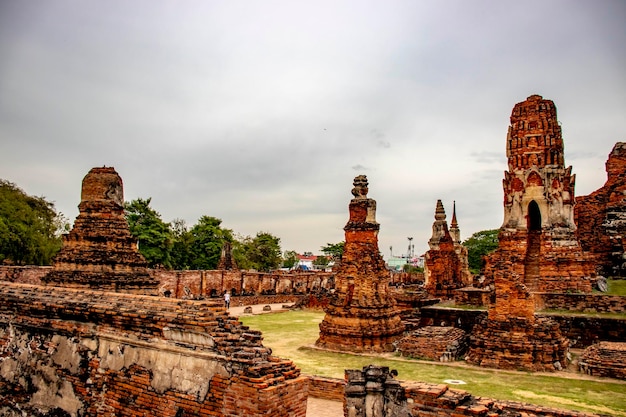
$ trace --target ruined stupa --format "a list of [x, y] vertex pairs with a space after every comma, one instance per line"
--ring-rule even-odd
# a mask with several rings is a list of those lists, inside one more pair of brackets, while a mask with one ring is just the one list
[[507, 268], [521, 278], [523, 283], [530, 291], [551, 292], [577, 291], [592, 292], [592, 282], [595, 278], [595, 266], [590, 254], [584, 253], [577, 239], [574, 218], [574, 193], [575, 177], [572, 173], [572, 166], [565, 168], [563, 140], [554, 102], [533, 94], [525, 101], [515, 105], [510, 118], [506, 149], [509, 170], [504, 173], [503, 187], [504, 193], [504, 220], [499, 233], [499, 247], [491, 256], [487, 257], [484, 273], [488, 281], [493, 282], [496, 264], [508, 263]]
[[376, 206], [375, 200], [368, 198], [368, 182], [366, 176], [360, 175], [354, 179], [353, 198], [349, 204], [349, 220], [345, 227], [345, 245], [341, 263], [335, 275], [335, 292], [325, 310], [326, 314], [320, 326], [320, 335], [315, 345], [328, 349], [355, 352], [382, 352], [394, 350], [393, 342], [402, 335], [404, 328], [389, 289], [390, 275], [378, 248], [378, 232], [380, 227], [375, 218]]
[[430, 248], [425, 255], [424, 273], [425, 277], [425, 287], [428, 294], [435, 297], [452, 298], [454, 290], [471, 284], [471, 275], [469, 270], [467, 249], [461, 244], [460, 233], [456, 216], [456, 205], [453, 206], [453, 216], [450, 229], [448, 227], [445, 210], [442, 201], [438, 199], [435, 212], [435, 220], [432, 227], [433, 231], [428, 243]]
[[94, 289], [131, 293], [156, 295], [158, 282], [148, 272], [146, 259], [139, 253], [137, 241], [131, 234], [124, 212], [123, 181], [113, 167], [92, 168], [82, 181], [81, 201], [79, 205], [79, 214], [70, 233], [63, 236], [62, 248], [53, 261], [53, 270], [42, 279], [45, 284], [68, 287], [84, 287]]

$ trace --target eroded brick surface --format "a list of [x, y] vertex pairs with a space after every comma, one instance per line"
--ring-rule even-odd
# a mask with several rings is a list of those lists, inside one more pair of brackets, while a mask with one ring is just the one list
[[606, 163], [607, 180], [602, 187], [589, 195], [576, 198], [575, 217], [578, 227], [578, 237], [583, 248], [597, 256], [597, 261], [601, 268], [601, 273], [607, 276], [626, 277], [626, 142], [617, 142], [610, 154]]
[[1, 282], [0, 292], [3, 302], [0, 308], [0, 414], [18, 410], [52, 410], [58, 408], [70, 414], [101, 416], [142, 416], [146, 415], [173, 416], [252, 416], [256, 415], [305, 416], [306, 410], [307, 381], [291, 361], [276, 358], [263, 346], [260, 332], [249, 329], [227, 313], [219, 301], [195, 301], [67, 288]]

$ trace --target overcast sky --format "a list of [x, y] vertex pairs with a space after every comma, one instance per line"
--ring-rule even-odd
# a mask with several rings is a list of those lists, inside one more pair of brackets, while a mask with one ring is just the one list
[[0, 178], [13, 182], [30, 195], [44, 196], [73, 223], [78, 213], [82, 177], [94, 166], [113, 166], [124, 180], [125, 200], [149, 198], [166, 223], [180, 217], [191, 227], [203, 214], [223, 219], [223, 226], [245, 237], [263, 230], [281, 238], [282, 249], [319, 253], [321, 245], [343, 241], [353, 178], [361, 173], [369, 177], [369, 197], [376, 199], [380, 249], [385, 257], [407, 253], [408, 237], [412, 237], [416, 255], [427, 250], [437, 198], [442, 200], [450, 221], [454, 200], [463, 240], [479, 230], [500, 228], [503, 217], [502, 178], [506, 167], [505, 142], [512, 107], [534, 93], [555, 101], [563, 131], [566, 165], [573, 165], [577, 196], [591, 193], [606, 182], [604, 163], [615, 142], [626, 140], [626, 1], [606, 1], [278, 1], [0, 1]]

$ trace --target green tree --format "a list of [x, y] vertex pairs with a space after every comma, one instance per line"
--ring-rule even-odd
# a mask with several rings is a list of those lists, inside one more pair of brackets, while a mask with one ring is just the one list
[[237, 236], [232, 243], [232, 251], [234, 259], [237, 264], [238, 268], [245, 270], [252, 269], [256, 269], [252, 262], [248, 259], [247, 254], [251, 245], [252, 238], [248, 236], [237, 235]]
[[28, 195], [14, 184], [0, 179], [0, 263], [6, 262], [18, 264], [50, 265], [53, 257], [61, 249], [61, 239], [60, 234], [69, 227], [63, 215], [56, 212], [53, 203], [46, 201], [44, 197], [34, 197]]
[[324, 256], [319, 256], [313, 261], [313, 265], [320, 269], [323, 269], [327, 267], [330, 261], [330, 260], [328, 257]]
[[270, 271], [276, 269], [281, 265], [282, 261], [280, 243], [280, 238], [274, 236], [266, 232], [258, 232], [254, 238], [246, 237], [241, 241], [235, 258], [240, 268], [251, 269], [255, 269], [259, 271]]
[[170, 256], [173, 269], [182, 270], [190, 269], [192, 262], [192, 249], [193, 237], [186, 224], [185, 220], [177, 218], [171, 222], [171, 228], [173, 240]]
[[223, 245], [225, 241], [233, 242], [233, 234], [231, 229], [224, 229], [220, 227], [222, 220], [211, 216], [202, 216], [199, 220], [197, 224], [190, 229], [190, 263], [189, 267], [192, 269], [216, 269], [220, 258]]
[[482, 257], [494, 251], [498, 246], [498, 239], [499, 229], [493, 229], [491, 230], [487, 230], [476, 232], [462, 243], [468, 250], [468, 260], [470, 271], [473, 273], [478, 273], [481, 267]]
[[321, 247], [321, 250], [327, 257], [336, 262], [341, 260], [344, 250], [345, 242], [341, 240], [341, 242], [333, 244], [327, 242], [326, 246]]
[[298, 260], [297, 253], [294, 251], [285, 251], [283, 255], [283, 260], [282, 267], [290, 269], [294, 267], [298, 264]]
[[162, 221], [161, 215], [150, 207], [151, 198], [143, 199], [139, 198], [125, 203], [125, 215], [128, 222], [131, 234], [138, 239], [139, 245], [139, 250], [146, 259], [151, 267], [162, 265], [168, 268], [172, 268], [172, 263], [170, 254], [173, 243], [173, 234], [170, 228], [170, 224]]

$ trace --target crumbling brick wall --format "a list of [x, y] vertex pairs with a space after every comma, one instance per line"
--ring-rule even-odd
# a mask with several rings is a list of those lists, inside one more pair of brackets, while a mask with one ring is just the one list
[[250, 416], [263, 415], [304, 417], [306, 413], [307, 381], [291, 361], [273, 357], [270, 350], [262, 345], [260, 332], [249, 329], [227, 313], [218, 301], [198, 301], [53, 287], [0, 282], [0, 358], [0, 415], [10, 415], [21, 410], [31, 415], [145, 416], [147, 412], [161, 416]]
[[281, 271], [275, 271], [267, 273], [238, 270], [201, 270], [185, 271], [153, 270], [153, 274], [160, 283], [159, 290], [161, 294], [168, 292], [172, 297], [181, 298], [204, 298], [214, 296], [221, 296], [225, 291], [229, 291], [233, 296], [244, 295], [305, 294], [318, 289], [329, 290], [332, 286], [333, 282], [332, 278], [333, 274], [329, 272], [303, 272], [285, 273]]
[[[288, 272], [276, 271], [265, 273], [239, 270], [235, 271], [223, 270], [175, 270], [153, 269], [149, 272], [159, 283], [159, 294], [177, 298], [197, 298], [220, 297], [227, 290], [236, 295], [262, 295], [285, 294], [299, 295], [318, 290], [327, 291], [334, 287], [333, 273], [320, 271], [306, 272]], [[0, 281], [34, 284], [42, 284], [42, 277], [51, 271], [52, 267], [28, 266], [10, 266], [0, 265]]]
[[578, 226], [577, 235], [583, 249], [591, 252], [596, 255], [601, 273], [607, 276], [622, 277], [626, 279], [626, 142], [617, 142], [610, 154], [606, 163], [607, 180], [602, 187], [589, 195], [576, 198], [576, 205], [574, 209], [575, 220]]

